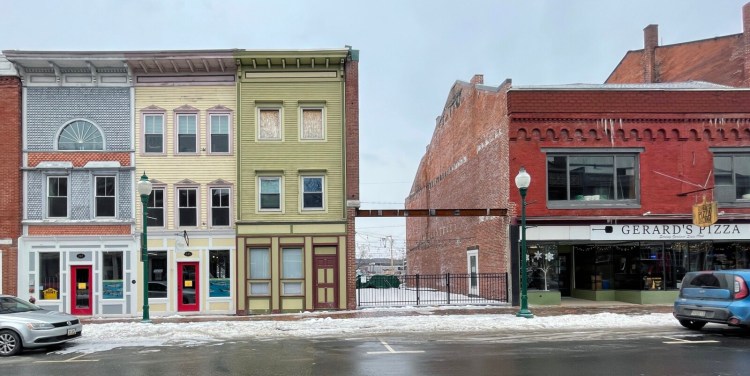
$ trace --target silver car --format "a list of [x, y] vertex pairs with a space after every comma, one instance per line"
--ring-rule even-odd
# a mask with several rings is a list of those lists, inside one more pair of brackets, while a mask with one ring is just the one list
[[25, 348], [36, 348], [57, 345], [82, 336], [82, 325], [76, 316], [60, 312], [46, 310], [28, 302], [9, 295], [0, 295], [0, 356], [10, 356], [18, 353]]

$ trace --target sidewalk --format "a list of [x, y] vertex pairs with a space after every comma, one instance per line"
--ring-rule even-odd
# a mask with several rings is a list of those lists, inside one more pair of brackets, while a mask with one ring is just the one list
[[[298, 321], [313, 318], [347, 319], [353, 318], [390, 317], [421, 316], [426, 315], [438, 316], [443, 315], [508, 315], [515, 314], [520, 308], [508, 306], [446, 306], [416, 307], [382, 307], [340, 311], [318, 311], [298, 313], [270, 314], [263, 314], [243, 316], [229, 315], [180, 315], [160, 316], [151, 314], [150, 318], [153, 323], [175, 323], [225, 321]], [[560, 306], [529, 306], [530, 310], [536, 317], [579, 314], [616, 313], [634, 315], [644, 315], [652, 313], [672, 313], [672, 305], [656, 304], [635, 304], [613, 301], [593, 301], [571, 298], [563, 298]], [[140, 321], [141, 317], [121, 317], [111, 318], [89, 317], [81, 317], [82, 323], [87, 324], [121, 322], [135, 322]]]

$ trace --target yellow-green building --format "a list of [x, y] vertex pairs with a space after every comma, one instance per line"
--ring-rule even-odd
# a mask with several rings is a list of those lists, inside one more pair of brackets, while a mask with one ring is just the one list
[[237, 65], [236, 104], [237, 132], [237, 182], [236, 309], [238, 314], [355, 308], [354, 239], [354, 216], [359, 203], [358, 98], [358, 51], [345, 48], [317, 50], [236, 50], [235, 57]]
[[[157, 315], [191, 313], [236, 313], [236, 275], [235, 198], [237, 194], [236, 93], [236, 65], [232, 50], [201, 50], [193, 51], [128, 52], [124, 54], [132, 76], [134, 91], [134, 139], [137, 176], [145, 173], [153, 186], [148, 205], [148, 291], [150, 313]], [[136, 227], [142, 229], [142, 204], [136, 200]], [[137, 307], [140, 312], [143, 305], [143, 292], [139, 289]], [[143, 277], [143, 262], [138, 262], [137, 278]]]

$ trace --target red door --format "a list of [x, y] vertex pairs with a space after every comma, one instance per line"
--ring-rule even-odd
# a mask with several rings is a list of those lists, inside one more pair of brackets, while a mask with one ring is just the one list
[[178, 311], [199, 311], [200, 307], [199, 302], [199, 287], [200, 283], [199, 276], [199, 263], [195, 262], [178, 262], [178, 297]]
[[337, 269], [336, 256], [314, 256], [313, 264], [314, 272], [314, 309], [335, 309], [337, 305], [338, 290], [337, 285]]
[[92, 315], [93, 311], [92, 306], [92, 266], [88, 265], [86, 266], [71, 266], [71, 285], [70, 291], [72, 292], [70, 296], [71, 300], [71, 313], [75, 315]]

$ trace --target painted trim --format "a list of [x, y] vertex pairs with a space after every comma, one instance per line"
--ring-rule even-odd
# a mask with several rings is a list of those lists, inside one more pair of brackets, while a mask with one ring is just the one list
[[[285, 191], [284, 187], [285, 183], [284, 175], [269, 174], [267, 175], [263, 174], [259, 174], [256, 178], [256, 190], [257, 194], [256, 198], [257, 202], [256, 207], [256, 213], [278, 213], [283, 214], [285, 211], [284, 199]], [[278, 179], [279, 183], [279, 209], [261, 209], [261, 179], [273, 178]]]
[[[256, 103], [256, 107], [255, 134], [255, 142], [284, 142], [284, 110], [281, 104], [262, 104]], [[279, 115], [279, 135], [278, 139], [261, 139], [260, 137], [261, 115], [261, 111], [272, 111], [274, 110], [278, 111]]]
[[[232, 184], [210, 184], [207, 186], [208, 192], [206, 201], [207, 213], [207, 228], [233, 228], [234, 224], [234, 202], [233, 204], [234, 190]], [[224, 226], [212, 226], [213, 206], [212, 200], [213, 194], [212, 189], [229, 189], [229, 204], [228, 208], [229, 212], [229, 221], [228, 225]]]
[[[140, 140], [140, 156], [161, 156], [166, 155], [166, 135], [167, 126], [166, 121], [167, 119], [166, 114], [166, 110], [146, 109], [142, 109], [140, 117], [140, 128], [138, 132], [138, 136]], [[161, 116], [162, 122], [162, 152], [146, 152], [146, 116]]]
[[[201, 151], [200, 146], [201, 141], [200, 138], [200, 131], [199, 131], [201, 122], [200, 113], [198, 110], [178, 108], [178, 109], [173, 110], [173, 141], [174, 139], [172, 155], [177, 156], [194, 156], [199, 155]], [[180, 143], [179, 142], [179, 116], [195, 116], [195, 152], [179, 152]]]
[[[205, 128], [206, 136], [206, 152], [210, 155], [232, 155], [234, 152], [234, 128], [233, 124], [234, 124], [233, 114], [231, 110], [226, 110], [210, 109], [206, 111], [206, 130]], [[228, 152], [215, 152], [211, 149], [212, 133], [212, 116], [227, 116], [228, 120]]]
[[[300, 103], [298, 109], [298, 126], [299, 132], [298, 136], [300, 142], [327, 142], [327, 109], [325, 104], [308, 104]], [[303, 124], [304, 118], [304, 110], [320, 110], [322, 119], [322, 138], [307, 138], [303, 137], [303, 132], [304, 128]]]
[[[79, 152], [102, 151], [107, 151], [106, 135], [101, 126], [90, 120], [83, 118], [75, 118], [66, 122], [61, 126], [57, 130], [53, 141], [54, 145], [54, 151], [64, 153], [71, 152]], [[61, 134], [67, 127], [73, 123], [79, 121], [88, 123], [92, 125], [98, 130], [100, 135], [102, 139], [102, 149], [82, 150], [63, 150], [59, 149], [59, 139]]]
[[[200, 205], [201, 199], [201, 192], [200, 185], [196, 184], [175, 184], [173, 192], [174, 192], [174, 229], [199, 229], [201, 225], [201, 209]], [[196, 218], [196, 222], [195, 226], [183, 226], [179, 221], [179, 191], [182, 189], [191, 189], [195, 190], [196, 194], [195, 203]]]
[[[327, 186], [327, 180], [325, 174], [307, 174], [303, 173], [299, 175], [299, 198], [298, 196], [299, 213], [327, 213], [327, 207], [328, 201], [326, 196], [328, 191]], [[321, 187], [322, 191], [321, 193], [322, 197], [322, 207], [318, 208], [308, 208], [304, 207], [304, 178], [320, 178], [322, 183]]]

